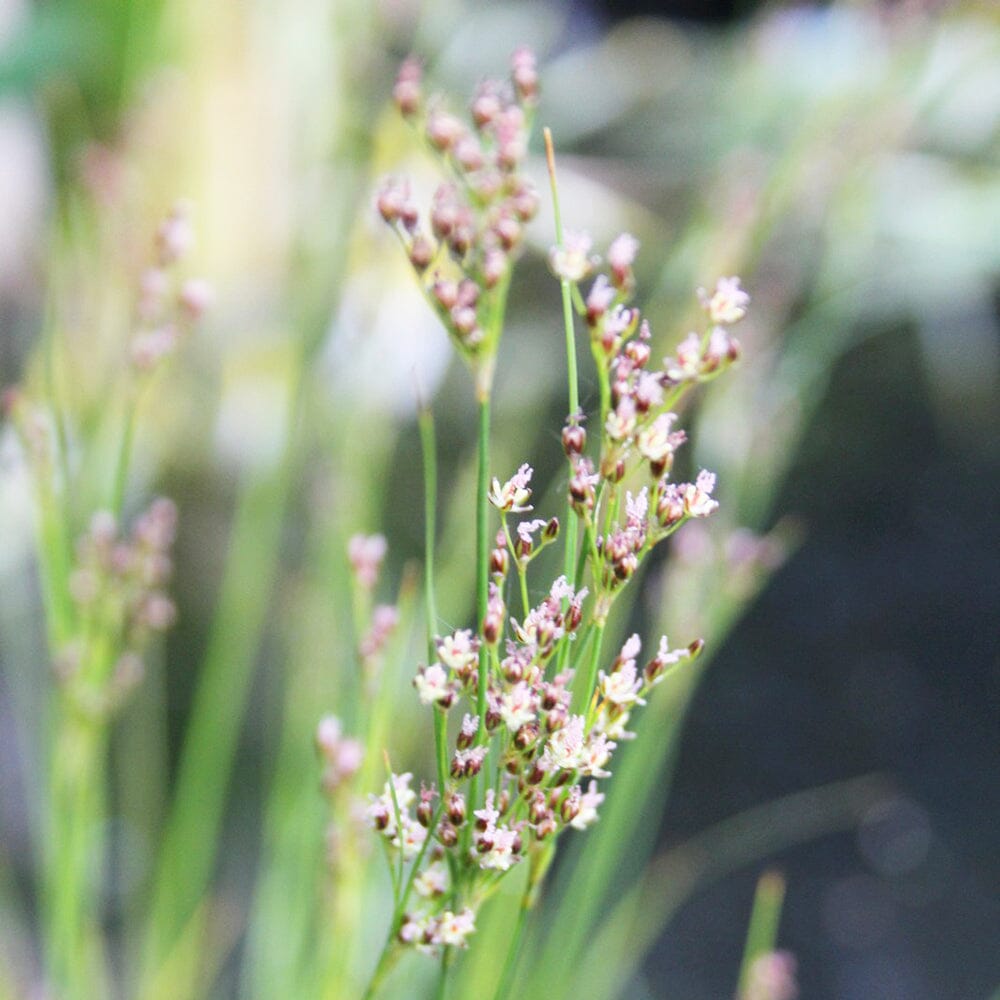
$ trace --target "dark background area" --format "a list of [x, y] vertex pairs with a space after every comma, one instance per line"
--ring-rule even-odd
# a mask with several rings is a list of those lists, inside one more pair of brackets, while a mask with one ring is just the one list
[[[998, 658], [1000, 521], [997, 517], [1000, 476], [993, 433], [962, 447], [943, 438], [933, 419], [913, 340], [904, 329], [884, 332], [844, 357], [783, 493], [784, 509], [800, 513], [808, 526], [807, 540], [768, 588], [713, 664], [690, 711], [662, 838], [665, 846], [758, 802], [871, 771], [887, 775], [899, 798], [852, 833], [827, 837], [779, 855], [772, 863], [789, 878], [780, 942], [798, 956], [802, 996], [826, 1000], [966, 1000], [989, 996], [1000, 980], [1000, 865], [997, 852], [1000, 812]], [[757, 870], [730, 877], [686, 906], [648, 965], [668, 996], [690, 1000], [728, 995]]]

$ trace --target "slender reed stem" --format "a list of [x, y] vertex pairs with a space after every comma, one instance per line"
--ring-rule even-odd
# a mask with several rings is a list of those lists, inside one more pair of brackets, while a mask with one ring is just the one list
[[[481, 392], [478, 401], [478, 455], [476, 533], [477, 568], [476, 575], [478, 624], [481, 629], [486, 616], [488, 599], [489, 561], [489, 504], [488, 500], [489, 482], [489, 453], [490, 397], [488, 392]], [[485, 719], [487, 702], [486, 698], [489, 676], [487, 656], [480, 656], [478, 680], [477, 707], [479, 722], [478, 742], [483, 743], [486, 739]]]
[[429, 407], [421, 403], [418, 419], [421, 440], [423, 464], [425, 508], [425, 546], [424, 561], [425, 603], [428, 656], [433, 659], [436, 655], [434, 639], [437, 620], [434, 573], [434, 552], [436, 527], [437, 462], [433, 415]]
[[[593, 642], [590, 659], [587, 665], [587, 672], [582, 686], [574, 691], [574, 700], [573, 711], [579, 713], [590, 704], [596, 682], [598, 669], [600, 661], [605, 624], [600, 621], [594, 625]], [[588, 724], [592, 721], [588, 718]]]
[[[571, 282], [564, 278], [560, 280], [567, 359], [569, 413], [572, 418], [580, 410], [577, 359], [575, 342]], [[556, 240], [559, 247], [563, 246], [564, 238], [556, 175], [554, 148], [550, 129], [546, 127], [543, 131], [552, 198]], [[576, 577], [576, 559], [578, 519], [570, 503], [567, 507], [565, 539], [565, 575], [569, 585], [575, 589]]]

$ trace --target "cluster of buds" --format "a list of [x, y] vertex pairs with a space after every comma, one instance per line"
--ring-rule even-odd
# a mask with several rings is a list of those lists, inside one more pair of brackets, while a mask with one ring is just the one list
[[[117, 521], [109, 512], [97, 512], [76, 547], [75, 563], [69, 579], [70, 593], [77, 611], [79, 639], [63, 650], [56, 667], [60, 678], [83, 706], [102, 713], [115, 707], [143, 674], [143, 655], [152, 636], [169, 628], [175, 619], [175, 606], [165, 591], [173, 569], [170, 554], [176, 528], [177, 510], [171, 501], [160, 498], [136, 520], [128, 536], [121, 535]], [[106, 651], [91, 649], [86, 638], [92, 635], [106, 636], [117, 657], [111, 664], [105, 662]]]
[[537, 96], [537, 76], [533, 54], [521, 48], [512, 57], [510, 78], [505, 81], [486, 80], [479, 85], [471, 102], [468, 122], [449, 112], [439, 98], [424, 99], [420, 64], [411, 58], [402, 65], [393, 93], [398, 110], [420, 130], [431, 150], [440, 157], [454, 179], [438, 185], [423, 223], [406, 179], [386, 180], [376, 198], [381, 217], [395, 229], [430, 301], [466, 360], [493, 356], [500, 331], [495, 322], [514, 260], [523, 244], [525, 226], [538, 211], [538, 196], [521, 172]]
[[137, 306], [137, 329], [130, 341], [130, 356], [133, 367], [137, 372], [146, 373], [155, 369], [163, 359], [173, 354], [184, 337], [201, 319], [213, 300], [213, 291], [205, 280], [198, 278], [179, 279], [177, 271], [180, 264], [193, 247], [194, 238], [189, 205], [180, 201], [157, 229], [154, 244], [155, 262], [143, 272], [140, 279]]
[[442, 946], [467, 947], [467, 939], [475, 931], [475, 912], [468, 907], [455, 914], [448, 909], [436, 914], [406, 914], [397, 936], [402, 943], [415, 946], [419, 950], [431, 956], [438, 955]]

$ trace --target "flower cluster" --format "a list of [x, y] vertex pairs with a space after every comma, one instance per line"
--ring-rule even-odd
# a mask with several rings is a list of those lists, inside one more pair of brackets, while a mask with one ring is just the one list
[[438, 185], [423, 223], [406, 179], [394, 178], [385, 182], [377, 195], [378, 211], [396, 231], [430, 301], [464, 358], [474, 364], [493, 358], [498, 340], [512, 263], [523, 242], [525, 225], [537, 214], [538, 196], [520, 171], [524, 159], [538, 90], [534, 56], [525, 48], [513, 54], [509, 81], [484, 80], [471, 100], [469, 123], [448, 111], [441, 98], [424, 99], [420, 64], [411, 58], [402, 65], [393, 95], [399, 111], [420, 130], [430, 149], [442, 160], [450, 179]]
[[193, 247], [194, 238], [189, 205], [180, 201], [158, 228], [154, 243], [155, 263], [144, 271], [140, 279], [137, 307], [138, 330], [132, 336], [129, 348], [132, 366], [138, 373], [146, 373], [155, 369], [165, 358], [174, 353], [184, 336], [201, 318], [212, 303], [213, 293], [208, 283], [200, 278], [180, 279], [177, 274], [179, 264]]
[[[121, 536], [116, 519], [106, 510], [93, 515], [88, 531], [77, 542], [75, 564], [69, 580], [70, 591], [78, 616], [77, 638], [62, 651], [57, 666], [60, 678], [83, 709], [99, 713], [111, 710], [143, 675], [143, 654], [152, 635], [167, 630], [175, 619], [175, 607], [165, 590], [172, 572], [171, 550], [176, 526], [176, 509], [171, 501], [161, 498], [136, 520], [129, 536]], [[88, 635], [103, 635], [111, 640], [96, 650], [87, 640]], [[113, 660], [107, 662], [107, 650], [113, 650]]]
[[[640, 637], [632, 634], [613, 657], [603, 651], [604, 634], [614, 602], [654, 546], [692, 519], [705, 519], [717, 509], [714, 474], [702, 469], [690, 483], [672, 481], [675, 455], [686, 439], [674, 411], [687, 391], [719, 374], [739, 357], [739, 345], [728, 328], [744, 316], [749, 299], [736, 278], [722, 278], [713, 294], [699, 293], [709, 323], [705, 332], [688, 336], [660, 366], [653, 364], [650, 327], [631, 305], [638, 240], [624, 233], [610, 244], [603, 272], [589, 236], [574, 233], [550, 251], [549, 264], [588, 331], [601, 394], [597, 446], [589, 450], [583, 413], [571, 413], [561, 433], [568, 464], [568, 531], [554, 518], [533, 517], [532, 467], [523, 463], [508, 480], [490, 479], [485, 432], [481, 441], [477, 528], [477, 628], [459, 628], [428, 643], [431, 654], [412, 679], [418, 700], [434, 714], [436, 781], [414, 789], [412, 773], [391, 773], [380, 795], [372, 795], [365, 817], [387, 847], [395, 899], [392, 933], [397, 944], [429, 951], [466, 944], [480, 906], [507, 872], [526, 863], [528, 899], [538, 889], [561, 833], [595, 824], [604, 798], [599, 783], [609, 778], [616, 749], [634, 736], [632, 716], [669, 672], [701, 654], [702, 639], [674, 649], [664, 636], [644, 664]], [[472, 101], [470, 126], [423, 97], [420, 70], [412, 60], [403, 65], [393, 94], [400, 112], [415, 122], [458, 181], [437, 188], [425, 230], [404, 181], [391, 181], [379, 192], [378, 209], [399, 235], [429, 300], [476, 375], [480, 403], [487, 399], [511, 260], [537, 201], [518, 174], [537, 85], [531, 55], [515, 53], [510, 83], [484, 82]], [[536, 556], [562, 536], [565, 573], [534, 592], [528, 581]], [[358, 542], [353, 560], [360, 577], [363, 546]], [[489, 505], [500, 522], [494, 537]]]

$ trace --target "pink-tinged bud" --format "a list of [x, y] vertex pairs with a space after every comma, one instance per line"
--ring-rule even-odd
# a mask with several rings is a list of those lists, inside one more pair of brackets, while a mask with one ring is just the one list
[[440, 279], [434, 283], [432, 290], [434, 296], [438, 303], [446, 310], [451, 310], [456, 304], [458, 297], [458, 287], [456, 282], [450, 280]]
[[453, 847], [458, 842], [458, 832], [454, 825], [448, 821], [442, 821], [439, 825], [437, 831], [437, 838], [442, 845], [447, 848]]
[[560, 811], [564, 823], [570, 823], [579, 814], [581, 807], [581, 791], [579, 786], [573, 786], [568, 793], [561, 806]]
[[419, 220], [419, 216], [416, 206], [408, 202], [402, 206], [400, 214], [400, 220], [405, 230], [410, 233], [414, 232], [417, 227]]
[[663, 488], [657, 503], [656, 512], [657, 519], [660, 525], [665, 528], [672, 527], [684, 519], [685, 515], [685, 508], [683, 495], [674, 484], [666, 484]]
[[190, 212], [186, 203], [178, 203], [167, 218], [161, 223], [156, 235], [156, 248], [160, 265], [164, 267], [171, 265], [186, 255], [194, 245], [194, 233], [190, 221]]
[[385, 221], [391, 224], [399, 220], [408, 199], [408, 192], [405, 183], [390, 179], [384, 182], [377, 195], [376, 200], [377, 209]]
[[496, 577], [505, 578], [509, 569], [509, 553], [506, 547], [501, 548], [497, 547], [492, 550], [490, 565], [491, 574]]
[[418, 234], [414, 238], [409, 250], [409, 258], [412, 265], [419, 271], [425, 270], [433, 260], [435, 255], [435, 248], [433, 244], [427, 237], [422, 234]]
[[569, 457], [580, 454], [584, 451], [586, 444], [586, 433], [583, 427], [575, 423], [566, 425], [562, 431], [562, 443], [565, 454]]
[[477, 327], [477, 317], [475, 308], [465, 306], [456, 306], [451, 312], [452, 323], [456, 331], [460, 337], [466, 337], [472, 333]]
[[479, 286], [472, 280], [467, 278], [462, 280], [458, 286], [458, 292], [457, 303], [462, 306], [475, 306], [478, 301], [480, 291]]
[[607, 469], [603, 470], [605, 477], [609, 482], [616, 483], [620, 482], [624, 478], [625, 472], [625, 462], [623, 458], [617, 458]]
[[510, 204], [511, 204], [517, 217], [523, 222], [527, 222], [534, 218], [539, 208], [539, 198], [537, 192], [526, 182], [522, 182], [513, 193]]
[[452, 151], [452, 155], [463, 170], [470, 173], [482, 168], [485, 161], [484, 155], [481, 147], [475, 136], [466, 133], [457, 140]]
[[491, 707], [487, 709], [484, 720], [487, 731], [491, 732], [495, 730], [502, 720], [500, 712]]
[[411, 117], [417, 113], [422, 103], [421, 83], [422, 69], [419, 61], [410, 56], [401, 64], [393, 91], [393, 99], [398, 109], [404, 117]]
[[528, 774], [526, 779], [528, 785], [536, 785], [543, 781], [547, 773], [536, 763]]
[[520, 47], [511, 55], [511, 72], [516, 92], [520, 100], [526, 103], [533, 103], [538, 97], [538, 76], [535, 55], [531, 50], [525, 47]]
[[564, 705], [558, 704], [552, 710], [548, 712], [545, 718], [545, 725], [548, 732], [552, 733], [564, 728], [568, 720], [568, 712]]
[[634, 553], [630, 553], [621, 559], [616, 561], [613, 566], [613, 571], [617, 579], [623, 582], [630, 578], [638, 567], [638, 560]]
[[425, 828], [429, 828], [431, 820], [433, 816], [433, 808], [431, 802], [421, 797], [421, 801], [416, 805], [415, 813], [417, 821]]
[[473, 101], [471, 108], [472, 119], [478, 128], [482, 128], [491, 122], [503, 110], [499, 97], [493, 89], [483, 89], [477, 95]]
[[179, 301], [182, 312], [189, 321], [197, 323], [214, 302], [214, 293], [211, 285], [206, 280], [194, 278], [185, 282], [180, 290]]
[[608, 282], [604, 275], [598, 275], [586, 299], [587, 312], [586, 317], [588, 325], [594, 328], [609, 309], [615, 297], [615, 290]]
[[529, 722], [521, 726], [515, 735], [514, 741], [515, 745], [519, 750], [524, 751], [529, 749], [537, 743], [540, 733], [539, 727], [537, 723]]
[[632, 267], [639, 245], [637, 240], [629, 234], [625, 233], [615, 239], [608, 250], [608, 262], [611, 268], [613, 283], [619, 288], [628, 288], [632, 283]]
[[502, 817], [507, 812], [510, 806], [511, 798], [509, 789], [505, 788], [501, 790], [501, 791], [497, 799], [497, 808]]
[[434, 147], [441, 151], [448, 151], [464, 133], [465, 129], [460, 120], [445, 111], [433, 111], [428, 117], [426, 127], [427, 138]]
[[692, 660], [700, 656], [705, 647], [705, 640], [702, 638], [697, 638], [687, 646], [689, 656]]
[[532, 824], [536, 824], [542, 821], [549, 813], [547, 806], [545, 794], [541, 791], [537, 791], [532, 798], [529, 807], [529, 819]]
[[637, 340], [632, 340], [625, 346], [625, 353], [628, 358], [637, 369], [644, 368], [648, 362], [651, 355], [651, 348], [647, 343]]
[[520, 771], [522, 762], [519, 757], [511, 755], [505, 758], [503, 767], [509, 775], [517, 775]]
[[483, 276], [486, 287], [491, 289], [497, 286], [505, 274], [508, 267], [508, 256], [501, 250], [492, 247], [484, 256], [483, 267]]
[[488, 611], [483, 623], [483, 638], [486, 643], [491, 646], [495, 645], [499, 642], [503, 629], [503, 614], [496, 611]]
[[376, 803], [371, 807], [370, 814], [374, 828], [379, 831], [383, 831], [388, 827], [390, 818], [389, 811], [383, 803]]
[[574, 632], [579, 628], [582, 622], [582, 602], [575, 600], [569, 606], [565, 619], [565, 623], [567, 631]]
[[523, 679], [524, 675], [523, 667], [520, 661], [516, 657], [510, 656], [504, 659], [501, 663], [501, 669], [505, 678], [509, 683], [514, 684]]
[[558, 536], [560, 527], [558, 518], [552, 517], [545, 526], [543, 532], [543, 536], [546, 540], [551, 541], [555, 540]]
[[458, 827], [462, 826], [466, 819], [466, 803], [464, 798], [458, 793], [452, 793], [448, 799], [446, 807], [448, 818], [452, 824]]
[[472, 245], [475, 235], [471, 227], [465, 224], [456, 224], [448, 238], [448, 245], [453, 254], [460, 259], [464, 257], [468, 252]]
[[515, 217], [503, 215], [495, 222], [492, 228], [505, 251], [510, 251], [518, 244], [522, 235], [522, 226]]
[[444, 239], [450, 236], [458, 220], [460, 212], [454, 189], [448, 185], [442, 185], [436, 190], [431, 204], [430, 219], [433, 232], [439, 238]]

